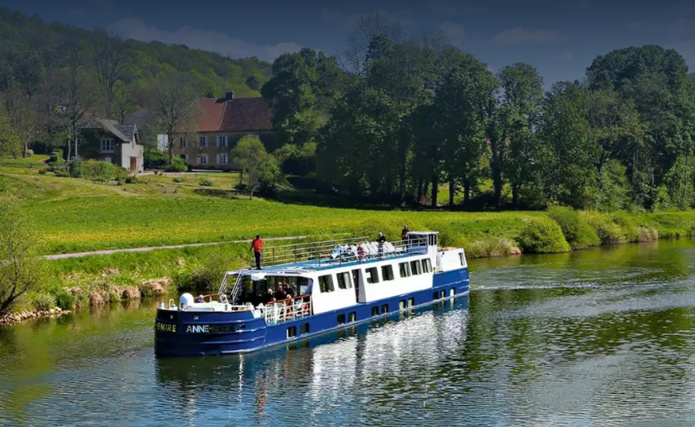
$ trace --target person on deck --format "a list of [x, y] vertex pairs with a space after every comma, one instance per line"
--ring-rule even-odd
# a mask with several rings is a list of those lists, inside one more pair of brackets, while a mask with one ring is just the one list
[[287, 295], [283, 289], [281, 285], [278, 285], [275, 292], [275, 296], [276, 300], [283, 300], [287, 298]]
[[402, 230], [401, 235], [402, 244], [403, 248], [407, 251], [407, 247], [408, 235], [410, 231], [407, 225], [408, 224], [404, 225]]
[[378, 236], [376, 240], [378, 244], [378, 249], [379, 257], [382, 258], [383, 256], [383, 245], [386, 241], [386, 239], [382, 232], [379, 232]]
[[256, 269], [261, 270], [262, 255], [262, 251], [264, 243], [259, 234], [255, 236], [257, 237], [251, 242], [251, 248], [254, 252], [255, 259], [256, 265]]

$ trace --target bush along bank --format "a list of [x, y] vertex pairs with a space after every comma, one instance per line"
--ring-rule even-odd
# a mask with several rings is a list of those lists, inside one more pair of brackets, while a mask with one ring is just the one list
[[[522, 253], [553, 253], [566, 252], [595, 246], [654, 241], [660, 239], [691, 237], [695, 234], [695, 212], [690, 211], [684, 212], [630, 213], [622, 211], [613, 213], [605, 213], [593, 211], [575, 211], [569, 208], [555, 207], [549, 209], [547, 218], [530, 218], [516, 238]], [[489, 254], [474, 254], [469, 257], [489, 256]]]

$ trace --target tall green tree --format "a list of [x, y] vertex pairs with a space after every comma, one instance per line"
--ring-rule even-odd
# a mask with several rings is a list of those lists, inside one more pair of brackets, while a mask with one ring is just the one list
[[[691, 163], [693, 155], [692, 120], [693, 107], [690, 92], [692, 81], [687, 73], [688, 69], [682, 56], [674, 50], [652, 45], [614, 50], [606, 55], [597, 57], [587, 70], [587, 81], [589, 89], [615, 91], [622, 101], [633, 105], [645, 134], [632, 148], [623, 160], [628, 167], [632, 188], [633, 202], [650, 209], [666, 204], [684, 205], [681, 195], [689, 193], [678, 188], [690, 186], [693, 177]], [[686, 168], [691, 173], [678, 173], [681, 168]]]
[[272, 70], [273, 76], [261, 89], [262, 96], [272, 102], [273, 116], [273, 128], [281, 143], [300, 145], [316, 139], [322, 125], [326, 122], [328, 113], [340, 91], [343, 78], [343, 74], [335, 58], [304, 47], [300, 52], [282, 55], [275, 60]]
[[486, 123], [486, 107], [494, 101], [494, 93], [498, 83], [493, 74], [487, 70], [485, 65], [469, 54], [457, 52], [455, 58], [450, 58], [452, 69], [444, 78], [437, 90], [434, 103], [437, 116], [441, 119], [443, 166], [449, 182], [449, 204], [453, 205], [456, 183], [461, 182], [464, 188], [464, 204], [469, 201], [472, 187], [477, 183], [481, 173], [481, 157], [487, 152]]
[[248, 135], [240, 139], [235, 147], [232, 151], [232, 160], [242, 168], [248, 178], [248, 185], [251, 200], [254, 193], [260, 189], [270, 190], [280, 179], [281, 175], [279, 167], [274, 157], [268, 153], [260, 140], [256, 136]]

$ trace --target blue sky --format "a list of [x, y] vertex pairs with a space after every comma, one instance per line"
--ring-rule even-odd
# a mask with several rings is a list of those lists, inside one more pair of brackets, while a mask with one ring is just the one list
[[525, 62], [535, 66], [544, 77], [547, 89], [555, 81], [581, 79], [594, 57], [620, 47], [657, 44], [678, 50], [685, 58], [691, 70], [695, 70], [695, 2], [664, 0], [660, 1], [564, 0], [403, 0], [399, 1], [355, 0], [350, 2], [267, 0], [225, 1], [199, 0], [195, 1], [71, 0], [48, 2], [33, 0], [0, 0], [0, 5], [29, 14], [37, 14], [47, 21], [58, 21], [86, 28], [99, 27], [116, 28], [127, 37], [145, 41], [158, 40], [168, 43], [182, 43], [191, 47], [214, 51], [233, 57], [256, 56], [271, 61], [282, 52], [295, 51], [304, 46], [322, 50], [329, 54], [338, 54], [343, 48], [351, 25], [357, 16], [377, 10], [401, 24], [409, 32], [441, 29], [449, 35], [450, 41], [488, 64], [493, 71], [516, 62]]

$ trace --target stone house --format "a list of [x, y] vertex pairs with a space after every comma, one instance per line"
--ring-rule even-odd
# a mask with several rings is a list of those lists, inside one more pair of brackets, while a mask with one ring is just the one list
[[185, 160], [191, 168], [228, 170], [237, 169], [231, 161], [231, 151], [235, 146], [237, 141], [245, 135], [256, 135], [264, 144], [267, 150], [272, 151], [277, 147], [276, 139], [272, 130], [272, 113], [270, 103], [261, 97], [245, 98], [235, 98], [233, 91], [228, 91], [224, 98], [203, 98], [199, 100], [203, 112], [198, 121], [198, 129], [195, 139], [180, 137], [174, 142], [174, 153]]
[[144, 159], [144, 147], [140, 140], [137, 126], [133, 124], [120, 124], [114, 120], [102, 119], [96, 119], [89, 122], [80, 128], [80, 136], [77, 154], [84, 159], [105, 161], [124, 168], [132, 173], [138, 173], [143, 171]]

